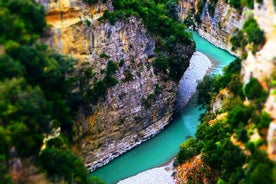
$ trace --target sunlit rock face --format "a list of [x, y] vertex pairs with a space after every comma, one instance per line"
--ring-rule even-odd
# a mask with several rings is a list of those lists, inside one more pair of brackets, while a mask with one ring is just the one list
[[220, 48], [231, 51], [231, 47], [230, 38], [233, 34], [236, 29], [242, 28], [243, 23], [246, 17], [246, 13], [240, 13], [229, 5], [223, 0], [219, 0], [214, 10], [214, 15], [210, 15], [208, 8], [208, 0], [203, 6], [203, 10], [200, 14], [198, 8], [198, 4], [203, 2], [203, 0], [195, 0], [197, 1], [189, 0], [180, 0], [180, 17], [183, 21], [188, 18], [189, 14], [195, 15], [199, 12], [199, 20], [195, 20], [195, 29], [198, 31], [199, 35], [203, 37], [213, 44]]
[[[154, 57], [155, 40], [146, 30], [140, 19], [132, 17], [117, 22], [113, 25], [107, 22], [100, 22], [97, 20], [103, 13], [107, 9], [112, 9], [111, 0], [104, 3], [95, 4], [91, 7], [77, 0], [47, 1], [40, 0], [39, 2], [44, 5], [47, 11], [47, 22], [52, 25], [49, 37], [44, 39], [43, 41], [60, 52], [70, 55], [78, 60], [76, 71], [83, 71], [88, 70], [93, 71], [86, 78], [87, 84], [93, 87], [95, 82], [104, 78], [108, 61], [112, 61], [118, 65], [118, 69], [114, 75], [118, 82], [116, 85], [108, 89], [107, 93], [95, 103], [87, 101], [79, 108], [76, 114], [74, 128], [75, 132], [73, 150], [84, 158], [86, 166], [92, 171], [96, 168], [104, 165], [121, 154], [153, 136], [162, 130], [169, 122], [173, 113], [176, 97], [177, 83], [172, 81], [164, 80], [160, 75], [155, 73], [152, 65], [152, 61]], [[188, 63], [194, 51], [194, 45], [189, 46], [185, 46], [183, 55]]]

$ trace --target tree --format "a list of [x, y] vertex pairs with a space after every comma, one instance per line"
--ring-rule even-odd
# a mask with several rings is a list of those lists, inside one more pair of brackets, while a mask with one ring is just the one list
[[265, 39], [264, 32], [260, 29], [258, 24], [256, 20], [252, 17], [245, 21], [245, 22], [243, 26], [243, 29], [247, 35], [247, 36], [249, 43], [252, 43], [257, 46], [260, 45], [262, 45], [265, 41]]
[[86, 169], [83, 165], [83, 164], [76, 155], [69, 151], [62, 151], [56, 148], [45, 148], [47, 149], [43, 150], [39, 158], [40, 163], [47, 173], [52, 179], [55, 182], [60, 180], [63, 179], [69, 183], [75, 183], [86, 184], [88, 179], [88, 173]]
[[267, 94], [266, 93], [263, 89], [261, 85], [257, 79], [255, 78], [251, 78], [249, 82], [246, 85], [244, 89], [244, 92], [246, 96], [249, 100], [255, 99], [263, 97], [263, 96]]
[[178, 164], [182, 164], [184, 162], [188, 160], [199, 153], [199, 150], [196, 149], [196, 140], [193, 138], [189, 138], [188, 140], [181, 144], [180, 149], [180, 150], [177, 155], [176, 158]]

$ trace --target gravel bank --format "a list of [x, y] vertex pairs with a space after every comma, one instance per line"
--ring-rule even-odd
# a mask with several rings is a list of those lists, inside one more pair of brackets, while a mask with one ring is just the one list
[[176, 111], [181, 110], [188, 102], [196, 91], [197, 86], [199, 81], [201, 81], [204, 77], [207, 72], [211, 67], [212, 63], [207, 56], [206, 56], [200, 52], [196, 51], [193, 55], [190, 61], [190, 64], [188, 68], [181, 79], [179, 83], [179, 88], [177, 94]]
[[174, 171], [173, 166], [173, 162], [168, 163], [170, 164], [160, 167], [151, 169], [140, 173], [136, 175], [120, 181], [119, 180], [118, 184], [175, 184], [175, 182], [172, 175], [173, 175]]

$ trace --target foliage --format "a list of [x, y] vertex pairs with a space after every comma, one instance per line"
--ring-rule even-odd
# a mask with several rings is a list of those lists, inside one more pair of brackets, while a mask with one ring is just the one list
[[76, 155], [69, 151], [63, 151], [59, 149], [55, 148], [45, 148], [47, 149], [43, 150], [39, 158], [39, 161], [42, 166], [46, 171], [49, 177], [55, 182], [62, 180], [64, 180], [68, 182], [69, 183], [80, 183], [86, 184], [88, 180], [88, 172], [84, 166], [83, 168], [83, 164]]
[[[118, 82], [118, 81], [114, 76], [115, 73], [118, 68], [118, 64], [111, 60], [110, 59], [107, 63], [106, 69], [105, 72], [105, 76], [102, 80], [98, 80], [95, 82], [94, 83], [92, 88], [89, 87], [87, 88], [84, 87], [89, 86], [87, 83], [88, 83], [88, 81], [84, 81], [82, 82], [86, 84], [81, 84], [80, 86], [81, 94], [82, 92], [81, 96], [83, 96], [85, 101], [88, 101], [92, 103], [96, 103], [99, 99], [105, 95], [108, 90], [108, 88], [115, 86]], [[87, 79], [86, 78], [85, 75], [83, 80]]]
[[212, 76], [208, 75], [207, 74], [199, 84], [198, 83], [197, 90], [198, 97], [197, 99], [197, 103], [203, 106], [207, 106], [205, 105], [210, 104], [212, 97], [212, 91], [211, 87], [214, 80], [214, 78]]
[[243, 28], [244, 31], [247, 35], [248, 41], [249, 43], [253, 43], [255, 45], [261, 45], [263, 44], [265, 40], [264, 33], [259, 27], [257, 21], [252, 17], [245, 21]]
[[240, 12], [242, 12], [242, 9], [245, 7], [252, 9], [254, 8], [254, 0], [230, 0], [229, 3], [229, 4], [235, 8]]
[[130, 70], [126, 70], [124, 73], [125, 79], [124, 77], [123, 82], [133, 81], [134, 79], [134, 77]]
[[83, 2], [85, 2], [89, 4], [90, 6], [98, 2], [98, 0], [83, 0]]
[[100, 179], [96, 177], [89, 177], [88, 180], [88, 184], [104, 184], [104, 182]]
[[44, 8], [41, 6], [37, 6], [33, 1], [27, 0], [19, 0], [21, 1], [13, 0], [0, 1], [0, 23], [1, 21], [0, 30], [0, 44], [2, 44], [8, 40], [13, 40], [19, 43], [26, 44], [30, 44], [42, 34], [44, 29], [46, 25]]
[[209, 14], [213, 17], [215, 13], [215, 8], [218, 1], [219, 0], [210, 0], [208, 6], [208, 10]]
[[[39, 43], [38, 38], [43, 35], [46, 28], [45, 13], [43, 6], [37, 4], [32, 0], [6, 0], [0, 2], [0, 43], [2, 51], [0, 57], [0, 166], [0, 181], [6, 183], [11, 183], [9, 157], [9, 148], [15, 147], [16, 157], [30, 159], [32, 163], [49, 174], [58, 183], [60, 178], [64, 179], [69, 183], [88, 183], [87, 177], [88, 173], [81, 160], [70, 151], [70, 143], [72, 136], [72, 112], [71, 108], [75, 103], [75, 99], [70, 97], [77, 95], [72, 90], [72, 85], [73, 79], [69, 76], [72, 72], [75, 62], [72, 58], [60, 55], [49, 49], [46, 45]], [[44, 135], [50, 133], [51, 129], [61, 127], [61, 136], [49, 141], [45, 150], [40, 154]], [[114, 70], [111, 66], [110, 73]]]
[[262, 93], [263, 92], [262, 87], [259, 82], [256, 78], [251, 78], [249, 82], [246, 85], [244, 90], [245, 94], [248, 99], [255, 99], [260, 97]]
[[196, 142], [194, 138], [189, 138], [188, 140], [181, 144], [180, 149], [180, 150], [177, 155], [176, 157], [177, 163], [181, 164], [182, 163], [190, 159], [194, 156], [198, 154], [199, 152], [199, 150], [197, 150], [196, 145], [197, 147]]
[[244, 38], [244, 35], [243, 30], [242, 32], [241, 30], [237, 32], [236, 35], [231, 37], [230, 40], [230, 41], [232, 45], [232, 50], [234, 51], [238, 49], [239, 48], [245, 48], [246, 44], [247, 46], [248, 41]]
[[249, 100], [253, 100], [255, 101], [258, 108], [261, 108], [263, 103], [266, 101], [268, 94], [262, 87], [258, 80], [255, 78], [251, 78], [249, 82], [246, 85], [244, 89], [244, 92], [246, 96]]
[[241, 96], [243, 99], [243, 92], [242, 88], [243, 86], [240, 80], [241, 61], [238, 57], [226, 67], [225, 67], [223, 71], [223, 75], [209, 76], [210, 75], [205, 76], [203, 80], [198, 84], [197, 88], [197, 92], [198, 96], [197, 101], [198, 104], [204, 106], [208, 106], [213, 98], [218, 94], [220, 90], [226, 88], [224, 87], [228, 87], [233, 94]]
[[235, 35], [232, 37], [231, 37], [230, 41], [232, 45], [232, 50], [236, 51], [239, 47], [243, 52], [247, 52], [245, 50], [245, 47], [246, 45], [251, 43], [253, 46], [253, 53], [254, 53], [263, 45], [265, 41], [265, 37], [264, 33], [260, 28], [256, 20], [252, 17], [251, 17], [247, 20], [246, 20], [243, 26], [242, 30], [237, 31], [236, 35]]
[[146, 97], [148, 98], [144, 98], [144, 96], [141, 101], [143, 105], [147, 108], [151, 107], [151, 105], [155, 99], [155, 95], [154, 94], [150, 94]]
[[252, 114], [253, 110], [252, 106], [245, 106], [241, 104], [238, 104], [230, 111], [227, 118], [229, 123], [233, 128], [237, 128], [240, 125], [245, 125], [249, 122], [248, 121]]
[[268, 113], [264, 112], [261, 113], [261, 114], [256, 117], [255, 116], [254, 122], [256, 126], [259, 131], [260, 134], [262, 134], [261, 131], [263, 128], [268, 128], [270, 123], [272, 120]]

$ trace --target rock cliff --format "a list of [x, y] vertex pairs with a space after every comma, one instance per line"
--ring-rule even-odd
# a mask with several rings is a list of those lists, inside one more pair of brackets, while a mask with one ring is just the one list
[[[162, 77], [154, 73], [152, 62], [154, 56], [155, 40], [146, 30], [140, 19], [132, 17], [117, 22], [113, 25], [107, 22], [100, 22], [97, 20], [103, 13], [107, 9], [112, 10], [112, 2], [110, 1], [89, 6], [80, 1], [74, 0], [60, 0], [56, 1], [50, 0], [39, 0], [38, 2], [44, 5], [47, 11], [47, 20], [48, 24], [52, 25], [49, 38], [45, 39], [44, 41], [61, 52], [70, 55], [78, 60], [77, 71], [86, 71], [86, 84], [91, 87], [95, 86], [96, 81], [103, 79], [106, 71], [108, 62], [112, 61], [119, 67], [114, 74], [114, 76], [118, 82], [115, 86], [108, 88], [107, 93], [93, 103], [88, 100], [80, 107], [76, 116], [74, 143], [73, 147], [74, 151], [84, 158], [86, 166], [92, 171], [96, 168], [104, 165], [121, 154], [153, 136], [162, 130], [169, 122], [173, 113], [176, 97], [177, 83], [170, 81], [164, 81]], [[188, 62], [194, 50], [194, 45], [186, 47], [186, 57]], [[80, 90], [77, 86], [75, 90]]]
[[[242, 12], [239, 12], [233, 8], [231, 8], [229, 4], [222, 0], [218, 0], [214, 10], [214, 14], [212, 17], [208, 11], [210, 5], [210, 1], [196, 0], [198, 1], [184, 0], [180, 0], [180, 16], [183, 21], [191, 19], [191, 14], [195, 15], [199, 14], [199, 20], [193, 19], [195, 28], [201, 36], [220, 48], [225, 49], [231, 52], [231, 47], [230, 38], [237, 29], [241, 29], [246, 18], [253, 15], [262, 30], [264, 30], [266, 37], [266, 42], [262, 48], [254, 55], [250, 50], [250, 46], [247, 46], [248, 57], [242, 63], [242, 69], [243, 83], [246, 83], [253, 77], [257, 78], [268, 91], [269, 89], [269, 95], [264, 110], [269, 113], [274, 121], [272, 121], [268, 132], [274, 132], [276, 114], [275, 99], [275, 86], [271, 85], [271, 81], [276, 80], [272, 78], [275, 74], [275, 58], [276, 56], [274, 52], [276, 44], [276, 36], [275, 32], [276, 16], [274, 5], [272, 0], [265, 0], [262, 4], [254, 3], [254, 9], [250, 10], [245, 7]], [[275, 143], [272, 141], [275, 140], [275, 135], [271, 133], [267, 136], [268, 144], [268, 151], [270, 158], [275, 159], [275, 154], [271, 154], [275, 151]], [[203, 8], [201, 12], [199, 12], [199, 3], [202, 3]]]
[[[230, 38], [236, 30], [241, 28], [246, 17], [246, 11], [243, 11], [243, 13], [240, 13], [223, 0], [219, 0], [214, 8], [214, 15], [210, 15], [208, 8], [210, 9], [210, 5], [208, 1], [198, 0], [194, 1], [190, 0], [180, 0], [180, 10], [179, 14], [181, 19], [184, 21], [192, 18], [193, 25], [194, 23], [194, 28], [198, 31], [199, 35], [206, 39], [213, 44], [218, 47], [227, 50], [231, 53], [231, 47]], [[198, 7], [202, 6], [201, 11]], [[195, 16], [195, 19], [190, 17]], [[195, 15], [199, 16], [197, 19]]]

